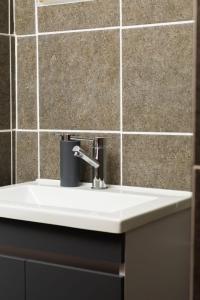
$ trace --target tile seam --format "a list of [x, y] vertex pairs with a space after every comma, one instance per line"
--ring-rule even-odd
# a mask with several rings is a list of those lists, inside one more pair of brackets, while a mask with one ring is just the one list
[[123, 22], [122, 17], [123, 19], [122, 12], [122, 0], [119, 0], [120, 18], [120, 184], [122, 187], [123, 183], [123, 51], [123, 45], [122, 30], [122, 26]]
[[6, 129], [4, 130], [0, 130], [0, 133], [9, 133], [13, 131], [10, 129]]
[[10, 37], [11, 32], [10, 28], [10, 24], [11, 18], [10, 19], [11, 14], [10, 13], [11, 5], [10, 1], [12, 0], [8, 0], [8, 32]]
[[[91, 32], [98, 31], [121, 30], [120, 29], [124, 30], [133, 29], [160, 27], [170, 26], [185, 25], [194, 24], [195, 22], [195, 20], [187, 20], [185, 21], [166, 22], [160, 23], [141, 24], [133, 25], [121, 25], [106, 27], [88, 28], [80, 29], [64, 30], [48, 32], [39, 32], [31, 34], [18, 34], [17, 37], [21, 38], [38, 36], [55, 35], [71, 33]], [[2, 35], [9, 35], [7, 34], [3, 34], [2, 32]], [[1, 32], [0, 34], [1, 36]]]
[[10, 37], [10, 33], [0, 33], [0, 36], [3, 36]]
[[9, 77], [10, 87], [10, 108], [10, 144], [11, 142], [10, 149], [10, 173], [11, 171], [10, 177], [11, 175], [10, 181], [12, 185], [13, 183], [13, 144], [12, 127], [12, 48], [11, 31], [11, 0], [8, 0], [8, 23], [9, 41], [9, 71], [10, 79]]
[[[16, 131], [17, 133], [18, 125], [18, 43], [17, 36], [15, 36], [15, 123]], [[17, 159], [18, 155], [17, 147], [17, 143], [18, 137], [16, 133], [15, 136], [15, 181], [17, 184]]]
[[10, 72], [10, 122], [11, 138], [11, 184], [13, 184], [13, 144], [12, 127], [13, 127], [12, 120], [12, 90], [13, 85], [12, 78], [12, 41], [10, 36], [9, 38], [9, 52], [10, 58], [9, 56], [10, 64], [9, 70]]
[[44, 129], [40, 128], [39, 130], [37, 129], [25, 129], [20, 128], [16, 129], [13, 129], [13, 131], [20, 132], [45, 132], [50, 133], [50, 132], [54, 133], [59, 132], [66, 132], [79, 133], [77, 132], [86, 133], [100, 133], [113, 134], [132, 135], [147, 135], [170, 136], [193, 136], [194, 134], [190, 132], [140, 132], [132, 131], [128, 132], [119, 130], [114, 131], [110, 130], [87, 130], [79, 129], [75, 130], [69, 129]]
[[37, 173], [38, 171], [38, 178], [40, 178], [40, 121], [39, 104], [39, 49], [38, 26], [38, 13], [37, 0], [35, 0], [35, 24], [36, 42], [36, 74], [37, 72], [36, 79], [36, 86], [37, 92], [36, 90], [37, 98], [37, 139], [37, 148], [38, 168]]

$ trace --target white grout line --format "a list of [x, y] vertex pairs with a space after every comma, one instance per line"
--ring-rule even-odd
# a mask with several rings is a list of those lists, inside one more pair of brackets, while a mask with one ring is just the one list
[[[65, 130], [59, 129], [39, 129], [39, 132], [42, 133], [66, 133], [90, 133], [109, 134], [120, 134], [120, 131], [115, 131], [99, 130], [77, 130], [63, 129]], [[38, 132], [38, 129], [18, 129], [15, 131], [22, 132]]]
[[[13, 27], [14, 33], [9, 35], [11, 36], [9, 37], [14, 37], [15, 41], [15, 47], [14, 51], [15, 59], [15, 116], [16, 122], [15, 126], [16, 126], [18, 122], [17, 119], [17, 96], [18, 90], [17, 92], [18, 87], [17, 76], [17, 38], [15, 32], [16, 34], [16, 9], [15, 11], [16, 5], [15, 0], [11, 0], [9, 1], [13, 1], [13, 19], [14, 25], [13, 23], [14, 29]], [[12, 135], [12, 149], [16, 150], [15, 151], [15, 170], [13, 166], [12, 167], [12, 178], [14, 178], [14, 171], [15, 173], [15, 182], [17, 182], [17, 134], [15, 134], [15, 144], [13, 144], [13, 133]], [[12, 127], [12, 133], [15, 132]], [[13, 162], [13, 155], [12, 157], [12, 164]], [[13, 127], [13, 122], [12, 125]], [[13, 107], [12, 108], [13, 110]], [[13, 114], [13, 111], [12, 112]]]
[[38, 131], [38, 129], [13, 129], [13, 131], [18, 132], [33, 132], [37, 133]]
[[38, 31], [38, 13], [37, 0], [35, 0], [35, 23], [36, 41], [36, 62], [37, 80], [37, 84], [36, 82], [37, 90], [37, 125], [38, 143], [38, 178], [40, 178], [40, 119], [39, 102], [39, 56]]
[[[116, 30], [125, 30], [130, 29], [149, 28], [156, 27], [171, 26], [182, 25], [193, 24], [196, 22], [193, 20], [185, 20], [187, 21], [168, 22], [162, 23], [142, 24], [126, 26], [121, 26], [123, 25], [117, 26], [108, 27], [92, 28], [81, 29], [67, 30], [60, 31], [44, 32], [38, 32], [34, 34], [20, 35], [16, 35], [20, 38], [31, 37], [33, 37], [37, 35], [41, 36], [52, 35], [64, 34], [71, 33], [91, 32], [99, 31]], [[121, 25], [122, 24], [122, 20], [120, 20]], [[1, 34], [3, 35], [7, 35], [8, 34]], [[122, 9], [120, 6], [120, 10]], [[122, 17], [119, 18], [122, 19]]]
[[133, 132], [125, 131], [124, 130], [123, 135], [150, 135], [165, 136], [193, 136], [193, 133], [177, 132]]
[[8, 0], [8, 23], [9, 41], [9, 74], [10, 80], [9, 78], [10, 84], [10, 128], [11, 132], [10, 139], [11, 146], [10, 161], [11, 162], [10, 165], [11, 178], [10, 181], [12, 185], [13, 183], [13, 144], [12, 127], [12, 47], [11, 32], [11, 0]]
[[0, 37], [1, 36], [9, 37], [11, 35], [8, 33], [0, 33]]
[[15, 35], [19, 38], [23, 38], [30, 37], [36, 37], [36, 36], [35, 32], [34, 34], [30, 34], [20, 35]]
[[0, 133], [9, 133], [13, 131], [10, 129], [6, 129], [4, 130], [0, 130]]
[[122, 23], [123, 25], [122, 16], [122, 0], [119, 0], [120, 16], [120, 185], [123, 185], [123, 133], [122, 135], [123, 131], [123, 68], [123, 49], [122, 45], [123, 41], [122, 36]]
[[133, 25], [127, 26], [122, 26], [122, 28], [123, 30], [130, 29], [145, 28], [158, 27], [179, 25], [194, 24], [195, 22], [195, 20], [187, 20], [183, 21], [167, 22], [160, 23], [144, 24]]
[[15, 37], [15, 122], [16, 120], [15, 128], [18, 129], [18, 39], [19, 38]]
[[11, 16], [10, 12], [11, 8], [11, 2], [10, 1], [12, 0], [8, 0], [8, 28], [9, 36], [11, 34], [11, 30], [10, 26]]
[[117, 130], [119, 131], [105, 130], [82, 130], [58, 129], [17, 129], [13, 129], [14, 131], [21, 132], [36, 132], [37, 134], [38, 130], [40, 133], [66, 133], [92, 133], [107, 134], [134, 135], [146, 135], [165, 136], [193, 136], [193, 133], [175, 132], [145, 132], [125, 131]]
[[45, 32], [39, 32], [38, 34], [39, 36], [48, 35], [54, 35], [61, 34], [74, 33], [91, 32], [101, 31], [114, 30], [119, 30], [120, 28], [120, 26], [115, 26], [111, 27], [107, 27], [95, 28], [77, 29], [65, 30], [61, 31]]
[[12, 89], [13, 85], [12, 78], [12, 39], [13, 38], [9, 37], [9, 52], [10, 58], [9, 56], [10, 64], [10, 121], [11, 137], [11, 185], [13, 182], [13, 142], [12, 129], [13, 125], [12, 118]]

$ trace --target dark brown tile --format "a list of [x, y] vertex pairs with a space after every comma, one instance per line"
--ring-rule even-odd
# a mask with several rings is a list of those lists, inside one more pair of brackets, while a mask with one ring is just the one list
[[14, 32], [14, 6], [13, 1], [16, 1], [14, 0], [10, 0], [10, 34], [13, 34]]
[[196, 90], [195, 109], [196, 107], [195, 116], [195, 164], [200, 165], [200, 4], [198, 8], [197, 36], [196, 43], [197, 43], [196, 48]]
[[39, 32], [55, 31], [59, 31], [75, 29], [81, 29], [100, 27], [106, 27], [115, 26], [119, 25], [119, 1], [113, 0], [96, 0], [92, 1], [78, 3], [74, 3], [62, 5], [47, 6], [39, 8]]
[[39, 51], [40, 55], [39, 59], [40, 67], [40, 120], [41, 128], [66, 129], [83, 129], [114, 130], [119, 129], [119, 103], [119, 31], [105, 31], [76, 33], [42, 36], [39, 40]]
[[[60, 172], [59, 168], [60, 160], [60, 147], [59, 138], [56, 134], [52, 133], [41, 133], [40, 137], [41, 143], [41, 156], [40, 154], [41, 160], [41, 177], [43, 178], [60, 179]], [[120, 139], [118, 135], [114, 136], [110, 135], [103, 135], [107, 137], [107, 145], [106, 149], [107, 155], [107, 183], [112, 184], [120, 184]], [[81, 180], [87, 182], [91, 182], [91, 168], [85, 163], [81, 163]], [[92, 155], [91, 150], [92, 152], [91, 142], [85, 142], [81, 144], [81, 145], [86, 151]], [[95, 135], [82, 134], [81, 132], [80, 136], [92, 137]]]
[[38, 165], [38, 150], [37, 146], [38, 144], [37, 133], [29, 132], [18, 132], [17, 135], [17, 166], [16, 179], [18, 183], [23, 182], [31, 181], [36, 179], [38, 176], [37, 171], [38, 173], [37, 163]]
[[1, 131], [0, 136], [0, 186], [9, 185], [11, 182], [11, 138], [10, 133], [2, 133]]
[[122, 0], [123, 8], [123, 24], [126, 25], [141, 24], [145, 24], [163, 22], [179, 21], [184, 20], [189, 20], [193, 19], [193, 1], [189, 0], [153, 0], [149, 1], [143, 0], [138, 1], [136, 0]]
[[36, 75], [36, 41], [35, 37], [27, 37], [25, 38], [18, 38], [18, 77], [17, 75], [18, 81], [18, 128], [27, 129], [37, 129], [37, 98]]
[[194, 283], [194, 300], [198, 300], [200, 297], [200, 170], [196, 170], [195, 173], [195, 194], [194, 198], [195, 204], [195, 212], [194, 216], [195, 218], [194, 222], [195, 226], [194, 239]]
[[8, 26], [9, 22], [8, 17], [9, 19], [9, 13], [8, 0], [0, 0], [0, 33], [9, 33], [9, 29]]
[[12, 128], [15, 129], [16, 127], [16, 82], [15, 63], [15, 37], [12, 37], [11, 40], [11, 67], [12, 77], [11, 75], [12, 80], [11, 87], [10, 87], [12, 90]]
[[12, 172], [11, 177], [12, 175], [12, 181], [14, 185], [16, 182], [16, 133], [17, 135], [16, 131], [12, 131], [11, 135], [12, 133]]
[[18, 35], [27, 34], [31, 34], [35, 33], [35, 1], [33, 0], [15, 0], [15, 30]]
[[125, 135], [123, 139], [123, 184], [137, 186], [169, 189], [186, 190], [191, 190], [192, 164], [192, 138], [188, 136], [159, 136], [137, 135]]
[[9, 129], [10, 127], [10, 72], [9, 53], [9, 37], [5, 36], [0, 36], [0, 129]]
[[181, 25], [179, 26], [171, 26], [126, 30], [123, 33], [123, 60], [124, 64], [123, 73], [123, 108], [124, 130], [129, 131], [152, 131], [187, 132], [192, 132], [192, 110], [193, 88], [192, 80], [193, 80], [193, 25]]

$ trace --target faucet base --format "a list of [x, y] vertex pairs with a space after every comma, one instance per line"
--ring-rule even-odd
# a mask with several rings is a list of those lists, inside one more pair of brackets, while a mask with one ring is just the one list
[[90, 188], [95, 189], [101, 190], [102, 189], [107, 189], [108, 187], [104, 181], [105, 180], [94, 178], [92, 185], [93, 186]]

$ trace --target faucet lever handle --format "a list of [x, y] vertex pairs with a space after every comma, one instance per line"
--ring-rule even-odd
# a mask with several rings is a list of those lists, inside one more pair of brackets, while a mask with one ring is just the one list
[[90, 158], [80, 146], [74, 146], [72, 150], [74, 152], [74, 156], [77, 157], [81, 158], [82, 159], [96, 169], [99, 168], [100, 165], [98, 161], [92, 158]]

